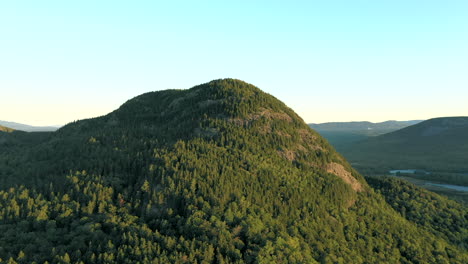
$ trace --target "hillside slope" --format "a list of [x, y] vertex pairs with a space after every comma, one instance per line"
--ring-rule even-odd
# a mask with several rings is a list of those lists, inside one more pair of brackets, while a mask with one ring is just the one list
[[17, 262], [90, 263], [358, 263], [467, 263], [465, 245], [456, 240], [441, 238], [409, 221], [389, 206], [381, 195], [375, 193], [362, 177], [320, 136], [312, 130], [289, 108], [275, 98], [242, 81], [227, 79], [214, 81], [186, 90], [169, 90], [144, 94], [129, 101], [107, 116], [72, 123], [33, 144], [8, 146], [9, 152], [0, 153], [0, 232], [6, 235], [0, 238], [0, 258]]
[[462, 205], [445, 197], [416, 186], [406, 181], [391, 177], [367, 177], [367, 181], [378, 192], [382, 193], [389, 205], [390, 205], [407, 219], [440, 237], [444, 237], [462, 246], [468, 244], [468, 209]]
[[359, 167], [370, 168], [381, 168], [381, 170], [398, 169], [422, 169], [434, 172], [468, 172], [468, 117], [446, 117], [431, 119], [417, 124], [394, 132], [371, 138], [356, 143], [344, 149], [343, 153], [351, 162], [356, 163]]

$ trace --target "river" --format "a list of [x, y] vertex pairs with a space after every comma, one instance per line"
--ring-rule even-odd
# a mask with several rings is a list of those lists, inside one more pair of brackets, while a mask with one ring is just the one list
[[449, 184], [440, 184], [427, 182], [426, 184], [434, 186], [436, 186], [451, 189], [459, 191], [468, 192], [468, 186], [451, 185]]

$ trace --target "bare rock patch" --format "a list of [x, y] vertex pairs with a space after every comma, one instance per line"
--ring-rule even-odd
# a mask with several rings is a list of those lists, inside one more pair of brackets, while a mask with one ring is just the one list
[[361, 183], [355, 178], [354, 178], [350, 172], [345, 169], [342, 165], [338, 163], [332, 162], [333, 163], [329, 163], [326, 167], [327, 172], [335, 175], [343, 179], [343, 181], [351, 186], [353, 190], [359, 192], [363, 191], [363, 187]]

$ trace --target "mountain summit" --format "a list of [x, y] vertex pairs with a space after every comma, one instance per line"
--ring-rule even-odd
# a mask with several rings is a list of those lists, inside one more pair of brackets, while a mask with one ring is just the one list
[[0, 172], [2, 176], [0, 196], [0, 230], [7, 234], [0, 242], [0, 258], [42, 262], [129, 263], [376, 263], [429, 263], [442, 262], [462, 263], [467, 259], [456, 239], [437, 238], [439, 231], [427, 231], [402, 216], [388, 205], [344, 159], [318, 134], [307, 126], [297, 114], [274, 97], [247, 83], [232, 79], [215, 80], [187, 90], [172, 90], [153, 92], [137, 96], [106, 116], [71, 123], [35, 144], [13, 146], [6, 154], [0, 154]]

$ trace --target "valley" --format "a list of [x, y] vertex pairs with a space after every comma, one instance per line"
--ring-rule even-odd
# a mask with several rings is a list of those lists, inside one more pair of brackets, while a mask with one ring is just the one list
[[348, 131], [355, 131], [356, 124], [352, 122], [346, 123], [339, 123], [333, 126], [335, 130], [339, 127], [339, 132], [334, 134], [327, 130], [317, 130], [326, 138], [363, 174], [367, 176], [383, 175], [388, 176], [396, 175], [424, 188], [447, 196], [462, 202], [468, 202], [465, 191], [468, 184], [468, 177], [466, 173], [468, 161], [468, 137], [468, 117], [448, 117], [431, 119], [426, 121], [406, 121], [400, 123], [401, 128], [397, 129], [396, 127], [380, 134], [363, 135], [365, 126], [369, 126], [368, 122], [357, 122], [365, 124], [361, 130], [359, 139], [350, 138]]
[[413, 125], [421, 122], [423, 120], [413, 120], [409, 121], [387, 121], [378, 123], [374, 123], [365, 121], [359, 122], [332, 122], [316, 124], [308, 124], [310, 127], [318, 132], [330, 142], [338, 151], [352, 143], [356, 143], [370, 138], [388, 133]]

